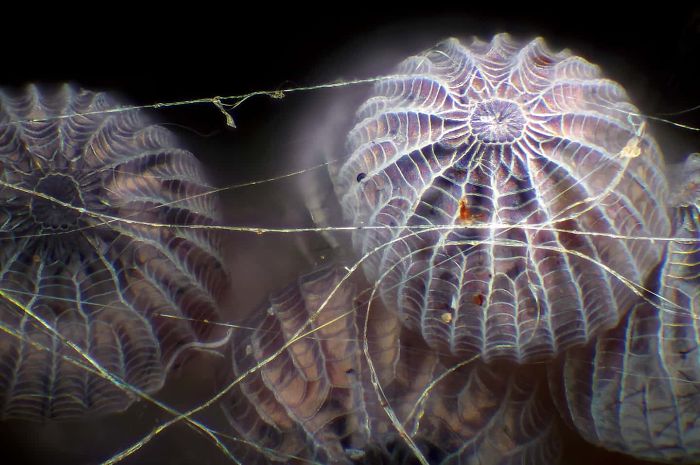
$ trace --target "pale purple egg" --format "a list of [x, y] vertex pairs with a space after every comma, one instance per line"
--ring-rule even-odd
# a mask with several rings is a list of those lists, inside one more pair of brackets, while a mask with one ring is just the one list
[[700, 353], [698, 349], [700, 325], [700, 172], [697, 153], [678, 169], [672, 171], [680, 174], [672, 197], [676, 203], [674, 211], [675, 239], [667, 243], [664, 260], [648, 281], [645, 296], [632, 305], [619, 326], [601, 335], [589, 347], [570, 350], [562, 362], [553, 364], [550, 374], [550, 382], [562, 414], [569, 424], [591, 443], [647, 460], [687, 464], [700, 462]]
[[65, 86], [48, 92], [31, 85], [19, 93], [0, 92], [0, 290], [0, 418], [64, 419], [123, 410], [143, 393], [152, 393], [162, 386], [168, 371], [186, 348], [201, 345], [220, 337], [206, 321], [218, 320], [217, 302], [227, 282], [222, 262], [220, 239], [204, 228], [217, 222], [214, 202], [195, 156], [178, 147], [171, 132], [148, 121], [138, 110], [114, 111], [119, 104], [107, 95]]
[[369, 280], [377, 285], [387, 306], [400, 314], [405, 325], [421, 333], [431, 348], [463, 357], [481, 355], [486, 361], [504, 359], [521, 362], [550, 359], [568, 348], [581, 345], [617, 324], [622, 315], [618, 311], [634, 299], [629, 283], [642, 283], [661, 257], [663, 244], [649, 239], [668, 236], [670, 228], [665, 206], [668, 197], [662, 154], [621, 85], [603, 77], [598, 67], [567, 51], [551, 52], [541, 38], [523, 44], [502, 33], [489, 42], [448, 40], [427, 51], [402, 62], [392, 75], [375, 84], [372, 96], [360, 106], [347, 140], [346, 160], [332, 175], [345, 218], [354, 225], [353, 242], [357, 252], [367, 256], [362, 265]]
[[339, 464], [416, 463], [416, 450], [430, 463], [501, 465], [558, 463], [562, 450], [558, 416], [548, 393], [544, 367], [520, 367], [507, 362], [489, 365], [479, 361], [464, 363], [452, 357], [443, 358], [424, 343], [421, 336], [402, 326], [396, 314], [383, 308], [377, 299], [368, 306], [369, 289], [358, 288], [355, 277], [348, 277], [344, 269], [326, 268], [303, 276], [282, 291], [272, 295], [266, 304], [237, 326], [232, 337], [233, 387], [222, 407], [239, 438], [234, 444], [234, 456], [243, 463], [318, 463]]

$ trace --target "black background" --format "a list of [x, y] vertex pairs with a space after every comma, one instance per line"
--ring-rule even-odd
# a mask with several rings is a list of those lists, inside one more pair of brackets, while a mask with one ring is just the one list
[[[409, 54], [421, 51], [438, 40], [449, 36], [490, 38], [494, 33], [509, 32], [524, 40], [542, 35], [553, 50], [567, 48], [601, 66], [607, 76], [621, 82], [639, 108], [647, 114], [672, 113], [700, 104], [697, 69], [700, 55], [700, 9], [666, 2], [650, 6], [587, 2], [565, 2], [549, 5], [532, 2], [531, 8], [507, 6], [494, 2], [456, 8], [443, 8], [428, 3], [420, 8], [392, 8], [377, 2], [370, 6], [347, 3], [328, 3], [312, 7], [300, 3], [282, 7], [230, 2], [219, 9], [211, 7], [172, 7], [147, 12], [135, 7], [77, 10], [72, 21], [46, 14], [39, 17], [5, 17], [5, 23], [11, 25], [16, 18], [17, 33], [8, 33], [2, 52], [0, 86], [21, 86], [29, 82], [72, 82], [90, 89], [116, 91], [133, 104], [146, 104], [287, 88], [345, 79], [367, 77], [368, 73], [388, 72], [397, 61]], [[158, 111], [158, 119], [181, 124], [206, 134], [227, 132], [234, 143], [267, 129], [268, 121], [288, 115], [289, 107], [307, 99], [305, 95], [286, 105], [263, 98], [248, 101], [234, 113], [239, 129], [228, 132], [212, 107], [191, 106]], [[700, 111], [672, 117], [675, 121], [700, 126]], [[693, 150], [693, 142], [684, 140], [682, 149]], [[689, 133], [683, 131], [673, 136], [676, 141]]]
[[[607, 76], [620, 82], [643, 113], [653, 115], [679, 112], [700, 104], [700, 9], [656, 2], [654, 6], [616, 6], [582, 1], [527, 8], [497, 4], [441, 10], [427, 1], [423, 6], [377, 11], [378, 4], [330, 3], [313, 7], [301, 4], [279, 7], [255, 4], [178, 9], [174, 5], [146, 13], [141, 5], [101, 5], [76, 11], [6, 16], [3, 23], [17, 30], [5, 30], [0, 69], [0, 87], [20, 87], [32, 81], [47, 84], [71, 82], [84, 88], [117, 92], [128, 103], [140, 105], [279, 89], [374, 76], [388, 72], [403, 57], [420, 51], [449, 36], [490, 38], [494, 33], [507, 31], [524, 40], [542, 35], [553, 50], [567, 48], [601, 66]], [[291, 94], [279, 100], [262, 96], [250, 99], [232, 112], [237, 128], [226, 127], [224, 117], [209, 103], [153, 110], [153, 116], [180, 134], [186, 144], [211, 170], [215, 184], [228, 185], [283, 174], [296, 164], [288, 159], [297, 120], [314, 118], [312, 100], [334, 97], [334, 90], [321, 90]], [[4, 457], [18, 457], [6, 463], [92, 463], [118, 450], [167, 418], [137, 409], [129, 418], [96, 420], [87, 427], [31, 425], [16, 422], [0, 425], [0, 449]], [[247, 309], [299, 273], [296, 266], [278, 266], [299, 260], [285, 258], [297, 248], [291, 238], [231, 237], [231, 260], [235, 265], [233, 290], [236, 309]], [[302, 216], [287, 212], [304, 210], [290, 183], [282, 181], [225, 199], [227, 220], [235, 224], [291, 227], [305, 225]], [[123, 463], [227, 463], [211, 445], [184, 427], [159, 439]], [[676, 160], [693, 151], [700, 151], [700, 133], [656, 122], [650, 126], [670, 160]], [[578, 444], [570, 463], [636, 463], [628, 459], [603, 455], [593, 448]], [[184, 382], [182, 376], [175, 381], [201, 396], [209, 376], [197, 370]], [[700, 128], [700, 110], [663, 117]], [[235, 11], [254, 6], [259, 11]], [[83, 430], [73, 438], [71, 430]], [[106, 445], [112, 436], [116, 444]]]

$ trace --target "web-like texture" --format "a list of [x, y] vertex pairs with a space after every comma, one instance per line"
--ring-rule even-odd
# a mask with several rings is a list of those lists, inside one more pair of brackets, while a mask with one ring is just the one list
[[487, 365], [480, 361], [460, 364], [456, 359], [440, 357], [416, 335], [401, 327], [397, 315], [384, 309], [375, 300], [370, 306], [347, 278], [346, 270], [327, 268], [303, 277], [280, 293], [271, 296], [268, 306], [255, 314], [233, 334], [233, 374], [238, 377], [259, 366], [259, 370], [246, 378], [228, 396], [225, 408], [230, 423], [250, 444], [240, 447], [240, 457], [244, 463], [299, 462], [313, 460], [317, 463], [413, 463], [417, 460], [405, 441], [410, 441], [431, 463], [472, 464], [555, 464], [561, 452], [555, 411], [549, 399], [542, 367], [524, 369], [505, 364]]
[[[548, 52], [540, 39], [523, 46], [499, 35], [490, 43], [475, 41], [466, 47], [452, 40], [402, 64], [399, 74], [242, 95], [119, 108], [108, 96], [66, 87], [54, 92], [27, 91], [0, 97], [0, 429], [4, 449], [21, 449], [41, 463], [218, 463], [545, 465], [592, 463], [569, 449], [572, 440], [608, 459], [612, 454], [583, 441], [652, 460], [698, 461], [698, 297], [700, 157], [666, 170], [645, 122], [618, 85], [601, 78], [598, 69], [580, 58]], [[222, 112], [229, 127], [235, 127], [231, 111], [255, 94], [275, 98], [320, 88], [336, 89], [326, 95], [336, 119], [311, 110], [309, 129], [291, 132], [302, 148], [297, 152], [281, 142], [269, 178], [246, 172], [238, 155], [229, 162], [248, 179], [237, 185], [221, 172], [221, 187], [208, 187], [193, 156], [178, 146], [169, 132], [144, 120], [141, 110], [207, 103]], [[348, 130], [364, 83], [375, 83], [374, 96], [361, 107], [348, 152], [334, 150]], [[326, 160], [291, 170], [283, 162], [301, 153], [328, 152]], [[301, 277], [251, 312], [240, 300], [257, 299], [295, 276]], [[309, 218], [284, 178], [293, 178], [312, 199]], [[196, 356], [175, 370], [188, 348], [209, 349], [213, 357]], [[333, 177], [311, 181], [305, 176], [328, 167]], [[335, 187], [350, 224], [338, 220]], [[357, 92], [336, 100], [336, 94], [352, 84]], [[192, 144], [207, 158], [204, 136]], [[237, 275], [228, 278], [222, 268], [225, 260]], [[218, 299], [225, 288], [233, 288], [230, 299]], [[640, 461], [617, 455], [620, 465]], [[227, 202], [219, 207], [213, 199], [221, 194]], [[221, 230], [228, 233], [224, 258]], [[357, 248], [346, 247], [351, 231]], [[219, 225], [219, 210], [231, 218]], [[254, 191], [237, 198], [241, 186]], [[561, 426], [560, 412], [573, 429]], [[666, 178], [676, 187], [667, 194]]]
[[[358, 332], [354, 322], [353, 303], [355, 287], [347, 284], [338, 288], [314, 322], [307, 325], [309, 319], [340, 282], [343, 274], [331, 269], [325, 269], [313, 274], [301, 277], [298, 282], [270, 297], [269, 306], [253, 313], [250, 320], [233, 334], [233, 374], [239, 376], [269, 358], [273, 358], [253, 374], [242, 381], [239, 389], [232, 391], [227, 407], [227, 416], [238, 432], [253, 443], [270, 450], [269, 454], [284, 462], [294, 456], [336, 461], [345, 454], [341, 441], [349, 445], [356, 441], [352, 438], [354, 428], [345, 420], [359, 402], [351, 388], [352, 370], [358, 367], [359, 359]], [[294, 343], [286, 347], [287, 343], [296, 339]]]
[[679, 202], [675, 212], [675, 240], [668, 243], [664, 260], [651, 279], [650, 289], [654, 292], [649, 298], [634, 305], [618, 327], [602, 335], [589, 348], [570, 350], [561, 365], [555, 364], [550, 374], [550, 383], [556, 393], [561, 412], [568, 421], [586, 440], [607, 448], [646, 459], [677, 463], [697, 463], [700, 459], [700, 360], [698, 353], [700, 335], [700, 213], [697, 202], [700, 197], [700, 173], [696, 156], [692, 156], [682, 167], [688, 180], [674, 191], [674, 198]]
[[177, 147], [169, 131], [149, 123], [136, 111], [108, 112], [117, 106], [107, 95], [85, 91], [68, 86], [46, 93], [31, 85], [21, 94], [0, 93], [0, 288], [3, 294], [0, 304], [0, 418], [67, 419], [91, 413], [105, 413], [123, 410], [134, 400], [134, 389], [149, 393], [161, 388], [169, 368], [184, 348], [211, 340], [215, 335], [207, 321], [217, 321], [217, 298], [226, 282], [217, 237], [207, 230], [179, 228], [190, 224], [213, 225], [216, 221], [215, 204], [193, 155]]
[[667, 237], [670, 229], [666, 211], [667, 190], [661, 153], [619, 84], [602, 78], [599, 68], [567, 52], [551, 53], [540, 38], [522, 46], [505, 35], [498, 35], [489, 43], [476, 40], [465, 46], [454, 38], [402, 63], [393, 78], [376, 84], [373, 94], [357, 111], [357, 123], [348, 136], [348, 159], [332, 175], [345, 217], [358, 227], [353, 237], [356, 250], [372, 254], [363, 266], [370, 282], [381, 281], [383, 302], [400, 313], [406, 325], [420, 332], [431, 347], [463, 357], [481, 354], [485, 360], [506, 359], [522, 362], [546, 359], [587, 341], [619, 322], [618, 308], [628, 308], [633, 296], [628, 282], [641, 284], [660, 258], [663, 245], [632, 238]]

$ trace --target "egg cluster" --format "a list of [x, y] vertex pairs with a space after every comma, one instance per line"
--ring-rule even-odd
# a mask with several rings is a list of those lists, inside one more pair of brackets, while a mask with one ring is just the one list
[[354, 261], [306, 272], [225, 334], [219, 316], [228, 282], [217, 202], [194, 155], [178, 147], [171, 134], [133, 109], [120, 108], [108, 95], [65, 87], [48, 93], [31, 86], [23, 93], [0, 95], [0, 419], [61, 420], [122, 411], [137, 399], [161, 390], [171, 369], [192, 348], [227, 347], [228, 367], [220, 405], [235, 436], [229, 452], [242, 463], [547, 464], [561, 463], [567, 427], [592, 444], [642, 459], [678, 463], [698, 463], [700, 452], [700, 157], [692, 154], [683, 165], [668, 167], [644, 120], [620, 85], [603, 77], [600, 68], [566, 51], [552, 53], [541, 38], [523, 44], [502, 33], [489, 42], [448, 40], [406, 61], [379, 82], [357, 111], [341, 163], [328, 164], [332, 187], [352, 236], [352, 250], [341, 251]]

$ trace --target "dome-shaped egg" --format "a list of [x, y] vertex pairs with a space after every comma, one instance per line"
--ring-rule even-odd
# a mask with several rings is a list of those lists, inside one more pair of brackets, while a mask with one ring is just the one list
[[346, 418], [359, 403], [352, 381], [359, 364], [358, 341], [353, 308], [355, 285], [344, 280], [342, 270], [325, 268], [301, 277], [282, 291], [272, 294], [264, 307], [253, 313], [232, 335], [233, 375], [237, 377], [245, 376], [228, 397], [223, 409], [231, 424], [244, 439], [255, 447], [243, 447], [239, 452], [244, 463], [265, 463], [269, 460], [287, 462], [295, 458], [337, 463], [347, 459], [345, 447], [361, 447], [365, 440], [357, 437], [358, 427]]
[[618, 327], [605, 333], [587, 347], [569, 350], [561, 364], [554, 364], [550, 373], [550, 381], [561, 412], [567, 420], [586, 440], [609, 449], [649, 460], [678, 463], [698, 463], [700, 459], [700, 354], [698, 346], [700, 327], [700, 171], [699, 157], [695, 154], [684, 164], [682, 170], [670, 170], [684, 175], [675, 179], [678, 187], [671, 196], [677, 202], [674, 213], [675, 238], [667, 244], [665, 259], [647, 283], [648, 294], [634, 305]]
[[551, 53], [540, 38], [523, 45], [502, 34], [488, 43], [476, 40], [466, 45], [453, 38], [403, 62], [394, 73], [376, 84], [372, 96], [357, 110], [356, 123], [347, 138], [347, 159], [331, 174], [345, 216], [357, 228], [352, 235], [357, 252], [368, 255], [363, 264], [367, 277], [378, 285], [386, 305], [399, 313], [406, 325], [420, 332], [431, 347], [462, 357], [480, 354], [487, 360], [504, 359], [525, 362], [550, 358], [570, 347], [582, 344], [619, 322], [618, 310], [635, 298], [629, 282], [641, 283], [661, 258], [662, 244], [644, 238], [668, 236], [670, 229], [665, 207], [667, 194], [662, 155], [621, 85], [601, 77], [599, 68], [567, 51]]
[[220, 338], [204, 320], [217, 321], [217, 302], [226, 280], [220, 257], [220, 239], [204, 228], [216, 222], [215, 204], [195, 156], [177, 147], [171, 132], [148, 122], [137, 110], [117, 111], [117, 103], [107, 95], [66, 86], [46, 92], [30, 85], [23, 93], [0, 92], [0, 344], [0, 418], [67, 419], [90, 413], [107, 413], [125, 409], [137, 396], [132, 389], [150, 393], [161, 387], [170, 366], [184, 349]]
[[302, 277], [283, 291], [273, 294], [264, 307], [235, 328], [232, 339], [232, 355], [235, 384], [224, 405], [224, 411], [239, 436], [234, 456], [243, 463], [367, 463], [417, 463], [416, 450], [430, 464], [537, 465], [558, 463], [561, 450], [557, 413], [548, 395], [544, 368], [518, 367], [506, 362], [490, 366], [480, 361], [468, 363], [443, 358], [425, 344], [421, 337], [399, 323], [398, 314], [385, 310], [377, 300], [368, 306], [369, 289], [358, 293], [356, 284], [349, 280], [344, 269], [325, 268]]

